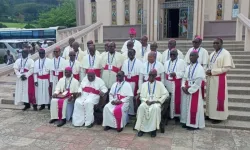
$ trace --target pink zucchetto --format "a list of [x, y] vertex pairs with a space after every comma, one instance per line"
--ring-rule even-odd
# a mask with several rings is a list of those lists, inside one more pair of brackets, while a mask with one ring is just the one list
[[136, 34], [136, 30], [134, 28], [130, 28], [129, 33], [130, 34], [134, 34], [135, 35]]
[[72, 71], [72, 68], [69, 66], [65, 68], [65, 71]]

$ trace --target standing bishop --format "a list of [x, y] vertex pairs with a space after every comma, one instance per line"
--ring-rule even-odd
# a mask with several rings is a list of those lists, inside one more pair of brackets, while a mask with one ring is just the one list
[[57, 84], [54, 92], [53, 97], [51, 101], [51, 112], [50, 110], [51, 115], [51, 119], [49, 123], [53, 123], [58, 120], [59, 120], [59, 122], [57, 126], [59, 127], [63, 126], [66, 122], [66, 118], [67, 106], [68, 102], [69, 102], [73, 101], [75, 96], [76, 96], [78, 89], [79, 83], [72, 75], [72, 68], [70, 67], [66, 67], [65, 70], [65, 77], [61, 78]]
[[[130, 84], [134, 94], [134, 97], [138, 96], [137, 95], [137, 93], [139, 86], [139, 76], [141, 68], [143, 65], [141, 61], [139, 59], [135, 58], [136, 52], [134, 49], [128, 51], [128, 59], [124, 61], [122, 68], [122, 70], [125, 74], [125, 82], [126, 80]], [[135, 115], [134, 106], [134, 98], [133, 98], [130, 99], [129, 110], [129, 114], [131, 115]]]
[[64, 49], [62, 57], [68, 60], [69, 60], [69, 52], [72, 51], [73, 51], [73, 49], [72, 45], [75, 41], [75, 38], [72, 37], [68, 39], [70, 40], [68, 41], [69, 45]]
[[166, 79], [165, 81], [165, 85], [170, 94], [171, 98], [170, 109], [170, 116], [172, 120], [175, 117], [180, 117], [181, 111], [181, 93], [182, 95], [181, 85], [182, 79], [184, 75], [185, 71], [185, 63], [182, 59], [178, 59], [178, 51], [175, 49], [170, 51], [170, 57], [171, 59], [167, 61], [164, 65]]
[[42, 106], [38, 109], [42, 111], [45, 107], [45, 105], [48, 105], [48, 109], [50, 109], [50, 98], [52, 95], [52, 84], [50, 78], [51, 64], [51, 59], [45, 57], [45, 51], [44, 49], [40, 49], [39, 52], [39, 59], [35, 61], [34, 72], [34, 80], [36, 88], [35, 87], [35, 92], [36, 96], [37, 104]]
[[[163, 52], [163, 63], [164, 63], [170, 59], [170, 52], [172, 49], [176, 49], [176, 40], [175, 39], [171, 39], [170, 41], [169, 39], [168, 45], [168, 49]], [[184, 57], [183, 53], [179, 50], [177, 48], [178, 54], [178, 58], [180, 59], [184, 59]]]
[[140, 90], [140, 97], [141, 103], [138, 109], [137, 114], [137, 119], [135, 127], [136, 130], [138, 130], [138, 135], [139, 137], [143, 136], [144, 132], [151, 132], [151, 137], [156, 137], [156, 130], [160, 128], [161, 116], [161, 106], [165, 101], [169, 94], [165, 87], [163, 83], [158, 81], [155, 79], [157, 75], [157, 71], [155, 69], [150, 71], [149, 76], [149, 81], [146, 82], [142, 84], [142, 86]]
[[[89, 46], [94, 45], [94, 42], [91, 40], [87, 42], [87, 50], [83, 51], [83, 55], [85, 56], [89, 54]], [[99, 56], [101, 55], [99, 51], [97, 50], [95, 50], [95, 54]]]
[[83, 79], [79, 88], [77, 97], [78, 97], [75, 102], [72, 122], [74, 126], [81, 126], [85, 125], [86, 127], [90, 128], [93, 126], [94, 120], [94, 107], [99, 104], [100, 97], [107, 93], [108, 89], [107, 89], [103, 80], [95, 75], [95, 71], [91, 69], [89, 69], [87, 73], [87, 76]]
[[34, 69], [34, 62], [32, 59], [28, 58], [29, 50], [26, 48], [24, 48], [22, 52], [22, 57], [16, 60], [13, 67], [16, 75], [17, 76], [15, 92], [15, 105], [24, 104], [25, 107], [22, 110], [24, 111], [30, 108], [30, 104], [34, 105], [33, 106], [33, 108], [36, 112], [37, 108], [35, 94], [35, 89], [33, 73]]
[[140, 47], [141, 49], [141, 43], [137, 40], [135, 39], [136, 35], [136, 30], [134, 28], [130, 28], [129, 32], [130, 38], [130, 39], [125, 42], [121, 50], [122, 53], [127, 53], [128, 49], [127, 48], [127, 42], [132, 41], [134, 44], [133, 50], [134, 48], [136, 51], [137, 52], [141, 50]]
[[203, 100], [201, 90], [201, 84], [205, 77], [205, 73], [203, 68], [197, 61], [199, 53], [199, 52], [195, 50], [190, 53], [190, 64], [186, 69], [182, 82], [182, 90], [184, 94], [183, 93], [181, 108], [181, 123], [184, 123], [183, 127], [186, 127], [191, 130], [199, 128], [204, 128], [205, 126], [204, 111]]
[[144, 56], [144, 62], [147, 62], [148, 58], [148, 54], [151, 52], [155, 52], [156, 54], [156, 59], [157, 61], [162, 63], [162, 54], [161, 53], [157, 51], [158, 46], [156, 42], [152, 42], [154, 43], [150, 45], [150, 50], [152, 51], [147, 52]]
[[150, 44], [148, 44], [148, 37], [147, 36], [143, 36], [141, 39], [141, 43], [142, 47], [141, 45], [140, 51], [136, 52], [136, 58], [143, 62], [144, 62], [144, 57], [146, 54], [147, 53], [151, 51], [150, 48]]
[[71, 59], [66, 61], [66, 65], [64, 66], [70, 66], [72, 69], [73, 77], [80, 82], [82, 78], [81, 71], [82, 70], [80, 65], [79, 61], [76, 60], [76, 53], [74, 51], [70, 51], [69, 56], [69, 57]]
[[125, 81], [124, 80], [124, 73], [123, 71], [119, 71], [117, 75], [117, 81], [119, 82], [115, 82], [112, 86], [109, 95], [109, 103], [105, 105], [103, 113], [103, 122], [104, 130], [106, 131], [110, 129], [110, 128], [114, 128], [117, 129], [117, 132], [121, 132], [127, 123], [128, 112], [129, 106], [129, 99], [133, 96], [133, 92], [131, 87], [129, 83]]

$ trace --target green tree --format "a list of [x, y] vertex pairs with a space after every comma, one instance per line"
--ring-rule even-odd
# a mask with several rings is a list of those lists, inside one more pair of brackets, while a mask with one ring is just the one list
[[38, 22], [40, 26], [46, 28], [46, 27], [61, 26], [71, 27], [76, 26], [76, 15], [75, 0], [65, 0], [60, 7], [53, 8], [48, 12], [42, 13], [40, 14]]
[[1, 16], [6, 13], [6, 12], [8, 8], [9, 7], [8, 2], [7, 0], [0, 0], [0, 16]]

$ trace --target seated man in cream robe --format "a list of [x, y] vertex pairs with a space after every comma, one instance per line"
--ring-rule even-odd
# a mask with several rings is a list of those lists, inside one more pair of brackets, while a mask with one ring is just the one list
[[76, 57], [76, 53], [74, 51], [70, 51], [69, 56], [70, 58], [71, 59], [66, 61], [66, 65], [64, 66], [70, 66], [72, 69], [73, 77], [80, 82], [81, 82], [82, 78], [83, 78], [82, 75], [83, 77], [82, 73], [82, 69], [80, 63], [80, 62], [75, 59]]
[[182, 79], [184, 75], [185, 71], [185, 63], [182, 59], [178, 59], [178, 51], [175, 49], [170, 51], [170, 57], [171, 59], [167, 61], [164, 65], [165, 73], [165, 85], [170, 94], [171, 98], [170, 107], [170, 116], [172, 120], [175, 116], [176, 117], [176, 121], [179, 121], [179, 119], [181, 112], [181, 93], [182, 95], [181, 85]]
[[219, 38], [218, 38], [214, 40], [213, 45], [215, 52], [211, 53], [208, 66], [208, 70], [206, 71], [207, 79], [207, 93], [206, 106], [207, 106], [206, 110], [206, 114], [209, 118], [213, 120], [212, 123], [217, 124], [215, 123], [219, 123], [224, 120], [227, 120], [228, 115], [228, 93], [227, 82], [227, 78], [226, 74], [230, 69], [235, 67], [231, 54], [225, 49], [223, 47], [223, 40]]
[[72, 124], [75, 126], [81, 126], [85, 125], [86, 127], [90, 128], [93, 126], [94, 120], [94, 106], [98, 104], [99, 103], [100, 95], [104, 95], [108, 90], [105, 85], [104, 81], [101, 78], [97, 77], [96, 78], [95, 71], [91, 69], [90, 69], [87, 74], [87, 76], [83, 79], [79, 88], [77, 97], [78, 97], [75, 102], [74, 109]]
[[144, 132], [151, 132], [151, 137], [156, 137], [156, 130], [160, 128], [161, 116], [161, 104], [163, 104], [169, 94], [165, 87], [163, 83], [158, 81], [155, 79], [157, 75], [157, 71], [155, 69], [150, 71], [149, 76], [149, 81], [146, 82], [142, 84], [142, 86], [140, 90], [140, 96], [141, 104], [138, 109], [137, 114], [137, 119], [135, 127], [136, 130], [138, 130], [138, 135], [139, 137], [143, 136]]
[[126, 60], [124, 62], [121, 70], [125, 73], [125, 82], [126, 80], [130, 84], [134, 94], [134, 98], [132, 98], [130, 99], [129, 110], [129, 115], [135, 115], [134, 104], [136, 104], [137, 100], [136, 101], [137, 92], [139, 88], [139, 76], [141, 68], [143, 65], [141, 61], [139, 59], [135, 58], [136, 52], [134, 49], [128, 51], [128, 57], [130, 57]]
[[163, 63], [162, 58], [162, 54], [161, 53], [157, 51], [158, 46], [156, 42], [152, 42], [154, 43], [150, 45], [150, 50], [152, 51], [147, 52], [144, 56], [144, 62], [147, 62], [148, 58], [148, 54], [151, 52], [155, 52], [156, 54], [156, 60], [159, 62]]
[[112, 85], [109, 96], [109, 103], [105, 105], [103, 113], [103, 122], [104, 130], [106, 131], [110, 129], [110, 128], [114, 128], [118, 131], [116, 132], [121, 132], [127, 123], [128, 112], [129, 106], [129, 98], [133, 96], [133, 92], [131, 87], [129, 83], [125, 81], [124, 80], [124, 76], [125, 76], [123, 71], [119, 71], [117, 75], [117, 82]]
[[205, 127], [204, 111], [203, 100], [201, 92], [201, 84], [205, 77], [205, 73], [203, 67], [199, 64], [197, 60], [199, 56], [198, 57], [199, 52], [195, 50], [190, 53], [190, 60], [191, 64], [186, 68], [184, 76], [182, 82], [182, 88], [183, 94], [182, 98], [181, 111], [181, 123], [184, 123], [183, 127], [187, 127], [189, 129], [187, 130], [192, 130]]
[[[162, 56], [163, 62], [164, 63], [169, 60], [170, 60], [170, 52], [172, 49], [176, 49], [176, 40], [175, 39], [171, 39], [170, 41], [169, 39], [168, 45], [168, 49], [163, 52], [163, 58]], [[184, 57], [183, 53], [179, 50], [177, 48], [178, 54], [178, 59], [184, 59]]]
[[51, 59], [45, 57], [45, 50], [41, 48], [39, 51], [39, 59], [35, 61], [34, 72], [35, 91], [36, 96], [37, 104], [42, 106], [38, 109], [42, 111], [45, 107], [46, 104], [48, 107], [49, 110], [50, 108], [50, 99], [52, 95], [52, 84], [50, 79], [51, 63]]
[[154, 52], [150, 52], [148, 55], [148, 59], [147, 61], [143, 63], [143, 65], [141, 69], [139, 80], [139, 85], [142, 85], [143, 82], [147, 82], [149, 78], [149, 74], [150, 70], [155, 69], [156, 69], [158, 74], [157, 73], [156, 79], [157, 81], [161, 81], [164, 85], [164, 66], [160, 62], [156, 60], [156, 53]]
[[63, 126], [66, 122], [66, 114], [67, 104], [72, 101], [73, 101], [75, 96], [76, 96], [78, 89], [79, 83], [76, 79], [72, 77], [72, 68], [70, 67], [66, 67], [65, 70], [65, 77], [61, 78], [56, 86], [55, 93], [54, 91], [53, 97], [51, 101], [51, 112], [50, 110], [51, 115], [51, 119], [49, 123], [53, 123], [58, 120], [59, 120], [59, 123], [56, 125], [59, 127]]
[[148, 44], [148, 37], [147, 36], [143, 36], [141, 39], [141, 45], [142, 45], [140, 49], [140, 51], [136, 52], [136, 56], [135, 57], [141, 61], [144, 62], [144, 57], [146, 54], [147, 53], [151, 51], [150, 48], [150, 44]]
[[101, 72], [102, 68], [100, 55], [97, 55], [96, 52], [95, 45], [93, 44], [91, 45], [89, 45], [89, 53], [85, 56], [84, 57], [82, 63], [81, 61], [82, 68], [83, 78], [85, 77], [87, 72], [88, 72], [89, 69], [91, 69], [95, 71], [96, 76], [100, 78], [101, 76]]
[[116, 76], [117, 74], [120, 70], [123, 64], [124, 60], [124, 58], [121, 53], [117, 52], [116, 51], [116, 44], [113, 42], [112, 41], [109, 45], [109, 52], [104, 54], [102, 58], [102, 66], [103, 70], [102, 74], [102, 78], [106, 85], [108, 89], [110, 89], [112, 85], [116, 82]]
[[127, 49], [128, 51], [127, 46], [127, 42], [132, 41], [134, 44], [133, 50], [134, 48], [136, 50], [136, 52], [141, 50], [140, 47], [141, 49], [141, 44], [138, 40], [134, 39], [136, 38], [136, 30], [134, 28], [130, 28], [129, 32], [130, 38], [130, 39], [125, 42], [121, 50], [122, 53], [127, 53]]
[[[94, 45], [94, 42], [91, 40], [87, 42], [87, 50], [83, 51], [83, 55], [85, 56], [89, 54], [89, 47], [90, 45]], [[98, 57], [99, 56], [101, 55], [99, 51], [97, 50], [96, 49], [95, 53]]]

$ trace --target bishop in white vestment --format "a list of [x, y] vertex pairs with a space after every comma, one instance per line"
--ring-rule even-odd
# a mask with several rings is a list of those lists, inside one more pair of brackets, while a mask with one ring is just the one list
[[144, 62], [147, 62], [148, 60], [148, 56], [150, 52], [155, 52], [156, 54], [156, 60], [159, 62], [163, 63], [162, 56], [162, 54], [161, 53], [157, 51], [158, 46], [156, 42], [154, 42], [154, 43], [150, 45], [150, 51], [145, 54], [144, 57]]
[[138, 109], [137, 114], [137, 119], [135, 127], [136, 130], [138, 130], [138, 135], [139, 137], [143, 135], [145, 131], [146, 132], [151, 132], [151, 137], [155, 137], [156, 135], [156, 130], [160, 128], [161, 116], [161, 106], [164, 102], [168, 96], [169, 94], [165, 87], [163, 83], [158, 81], [155, 79], [157, 75], [157, 71], [155, 69], [150, 71], [149, 76], [149, 81], [146, 82], [142, 84], [142, 86], [140, 90], [140, 97], [141, 103]]
[[147, 36], [143, 36], [141, 39], [141, 45], [142, 45], [140, 49], [140, 51], [136, 51], [136, 56], [134, 56], [142, 62], [144, 62], [144, 57], [147, 53], [151, 51], [150, 48], [150, 44], [148, 44], [148, 37]]
[[[169, 39], [168, 45], [168, 49], [163, 52], [163, 57], [162, 55], [163, 63], [166, 63], [166, 61], [170, 60], [170, 52], [172, 49], [176, 49], [176, 40], [172, 39], [170, 41]], [[178, 59], [184, 59], [184, 57], [183, 53], [179, 50], [177, 48], [178, 55]]]
[[[87, 42], [87, 50], [83, 51], [83, 55], [85, 56], [90, 54], [89, 50], [89, 46], [94, 45], [94, 42], [91, 40]], [[95, 50], [95, 55], [100, 56], [101, 56], [101, 53], [97, 50]]]
[[109, 103], [105, 105], [103, 112], [103, 126], [105, 127], [104, 129], [105, 131], [111, 129], [109, 128], [113, 128], [117, 129], [118, 133], [119, 131], [120, 133], [127, 123], [128, 112], [129, 106], [129, 101], [130, 97], [133, 97], [133, 92], [131, 87], [129, 83], [125, 81], [124, 80], [124, 73], [123, 71], [119, 71], [117, 75], [117, 81], [119, 82], [116, 82], [112, 85], [109, 96]]
[[22, 57], [16, 60], [13, 67], [17, 78], [16, 80], [15, 97], [15, 105], [25, 104], [24, 105], [26, 106], [23, 108], [23, 112], [24, 111], [30, 108], [30, 104], [32, 104], [35, 111], [37, 110], [36, 100], [35, 93], [35, 89], [33, 73], [34, 69], [34, 61], [28, 57], [29, 52], [28, 49], [23, 49], [22, 53]]
[[134, 99], [133, 96], [130, 100], [129, 109], [129, 115], [135, 115], [134, 104], [134, 103], [137, 104], [137, 98], [136, 98], [139, 87], [139, 76], [141, 68], [143, 65], [141, 61], [139, 59], [135, 58], [136, 53], [134, 49], [128, 51], [128, 57], [130, 57], [126, 60], [124, 62], [121, 70], [125, 73], [125, 81], [126, 81], [130, 84], [134, 94]]
[[141, 45], [141, 43], [137, 40], [135, 39], [136, 35], [136, 30], [134, 28], [130, 28], [129, 32], [130, 38], [130, 40], [127, 40], [124, 44], [121, 50], [122, 53], [127, 53], [128, 49], [127, 48], [127, 42], [132, 41], [134, 44], [133, 50], [134, 48], [136, 51], [140, 51]]
[[73, 116], [72, 124], [75, 126], [82, 126], [84, 125], [89, 128], [93, 126], [94, 120], [94, 106], [97, 105], [98, 105], [100, 99], [100, 95], [104, 95], [108, 90], [103, 80], [95, 75], [95, 71], [91, 69], [90, 69], [87, 74], [87, 75], [82, 81], [80, 86], [78, 90], [78, 97], [75, 102]]
[[70, 66], [72, 69], [73, 77], [80, 82], [81, 82], [81, 81], [83, 77], [81, 76], [83, 76], [81, 71], [82, 69], [81, 70], [81, 66], [80, 62], [75, 59], [76, 57], [76, 53], [73, 51], [72, 50], [69, 54], [70, 60], [66, 60], [66, 65], [64, 66]]
[[181, 86], [182, 79], [184, 75], [185, 71], [185, 63], [182, 59], [178, 59], [178, 51], [175, 49], [171, 51], [170, 55], [171, 59], [167, 61], [164, 65], [165, 73], [165, 85], [170, 94], [171, 98], [170, 109], [170, 116], [173, 120], [174, 117], [180, 117], [181, 111], [181, 97], [182, 93]]
[[[69, 37], [69, 46], [68, 46], [64, 49], [62, 57], [67, 60], [71, 59], [69, 57], [69, 53], [70, 51], [74, 51], [73, 46], [72, 48], [72, 44], [75, 42], [75, 38], [71, 37], [70, 39]], [[79, 46], [79, 51], [82, 51], [80, 47]]]
[[39, 59], [35, 61], [34, 72], [34, 76], [35, 88], [35, 92], [36, 96], [37, 104], [42, 106], [38, 109], [41, 110], [45, 109], [45, 105], [48, 105], [48, 108], [49, 110], [50, 98], [52, 95], [52, 86], [50, 78], [51, 64], [51, 59], [45, 57], [45, 51], [44, 49], [40, 49], [39, 52]]
[[187, 127], [192, 130], [195, 129], [200, 128], [204, 128], [205, 126], [204, 110], [202, 94], [201, 89], [201, 84], [205, 77], [205, 75], [203, 67], [199, 64], [197, 60], [199, 56], [198, 55], [198, 51], [195, 50], [190, 53], [190, 60], [191, 64], [187, 67], [182, 81], [182, 88], [183, 92], [181, 108], [181, 123], [185, 124], [184, 125], [183, 127]]
[[227, 78], [226, 74], [231, 68], [235, 68], [235, 66], [231, 55], [227, 50], [223, 48], [223, 40], [219, 38], [215, 40], [214, 41], [213, 46], [215, 50], [210, 56], [208, 67], [208, 69], [206, 73], [207, 75], [207, 85], [206, 106], [206, 114], [210, 119], [214, 119], [212, 123], [219, 123], [223, 120], [227, 120], [228, 116], [228, 93], [227, 82]]
[[76, 95], [78, 91], [79, 83], [72, 75], [72, 68], [70, 67], [66, 67], [65, 70], [65, 77], [61, 78], [57, 84], [54, 92], [53, 97], [51, 101], [51, 109], [50, 114], [51, 112], [51, 118], [50, 123], [54, 123], [55, 121], [59, 120], [59, 123], [56, 125], [59, 127], [63, 126], [66, 122], [66, 116], [67, 108], [67, 104], [72, 102], [76, 96]]

